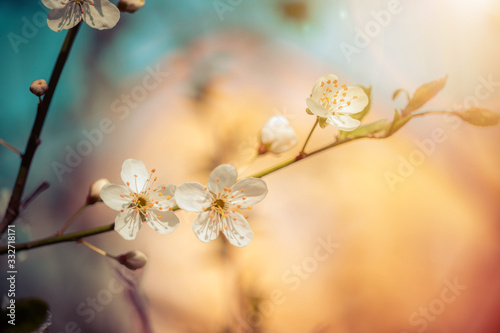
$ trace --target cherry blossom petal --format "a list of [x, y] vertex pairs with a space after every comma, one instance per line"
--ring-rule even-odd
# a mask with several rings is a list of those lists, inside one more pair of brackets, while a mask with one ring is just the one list
[[245, 218], [240, 213], [234, 212], [236, 213], [229, 212], [228, 217], [222, 219], [223, 226], [222, 231], [230, 243], [235, 246], [239, 247], [243, 247], [248, 245], [253, 238], [254, 234]]
[[279, 154], [288, 151], [296, 146], [298, 142], [297, 136], [292, 128], [287, 128], [281, 130], [277, 136], [276, 140], [272, 142], [268, 149], [271, 153]]
[[266, 123], [263, 128], [261, 134], [261, 141], [266, 147], [268, 151], [279, 154], [280, 153], [285, 152], [293, 148], [297, 144], [298, 140], [294, 130], [289, 125], [288, 120], [284, 117], [279, 115], [275, 115], [270, 118]]
[[84, 21], [91, 27], [100, 30], [108, 29], [112, 28], [116, 25], [120, 18], [120, 12], [116, 6], [107, 0], [93, 0], [94, 4], [93, 6], [86, 2], [83, 4], [84, 8], [84, 12], [83, 17]]
[[326, 117], [332, 113], [328, 110], [316, 100], [312, 98], [306, 98], [306, 103], [310, 111], [317, 116], [322, 117]]
[[165, 184], [157, 187], [151, 192], [150, 199], [154, 201], [158, 201], [158, 204], [155, 204], [155, 208], [160, 207], [167, 210], [171, 207], [173, 207], [177, 204], [174, 197], [176, 189], [176, 186], [171, 184]]
[[64, 29], [68, 29], [72, 28], [82, 21], [82, 15], [80, 6], [74, 2], [69, 2], [66, 6], [53, 9], [48, 13], [47, 22], [48, 25], [51, 30], [58, 32], [62, 31]]
[[100, 196], [104, 203], [109, 207], [114, 210], [119, 211], [126, 208], [130, 205], [132, 198], [131, 198], [129, 189], [126, 186], [113, 184], [106, 184], [101, 188]]
[[195, 182], [187, 182], [187, 183], [180, 184], [175, 192], [175, 199], [177, 204], [180, 208], [188, 211], [197, 212], [202, 212], [204, 208], [208, 208], [211, 203], [211, 195], [202, 184]]
[[42, 0], [42, 2], [47, 8], [52, 9], [62, 8], [66, 6], [65, 5], [61, 3], [65, 2], [64, 1], [58, 0]]
[[115, 220], [115, 229], [123, 238], [127, 240], [131, 240], [135, 239], [138, 232], [142, 225], [142, 221], [140, 213], [135, 211], [134, 209], [126, 209], [125, 211], [118, 214]]
[[149, 226], [154, 230], [161, 234], [168, 234], [172, 232], [177, 228], [179, 224], [179, 220], [177, 216], [171, 211], [148, 210], [149, 215], [146, 219]]
[[224, 190], [224, 188], [229, 188], [234, 185], [237, 179], [237, 172], [234, 166], [227, 164], [223, 164], [215, 168], [211, 173], [209, 177], [208, 184], [208, 189], [212, 192], [216, 194], [220, 192], [221, 194]]
[[146, 183], [149, 177], [149, 174], [143, 162], [139, 160], [132, 159], [128, 159], [124, 161], [122, 166], [121, 177], [123, 181], [135, 193], [139, 193], [143, 190]]
[[335, 86], [338, 79], [336, 75], [332, 74], [328, 74], [323, 76], [318, 79], [313, 87], [312, 91], [312, 95], [311, 98], [315, 100], [319, 100], [321, 98], [325, 95], [327, 96], [331, 93], [329, 91], [330, 89], [334, 92], [339, 89], [335, 87]]
[[[211, 212], [207, 211], [198, 215], [198, 216], [192, 225], [193, 231], [202, 242], [208, 242], [217, 238], [219, 234], [220, 220], [218, 213], [212, 218], [210, 216]], [[214, 217], [216, 220], [216, 222], [212, 222]]]
[[359, 127], [360, 125], [360, 121], [356, 119], [354, 119], [347, 115], [336, 115], [328, 117], [327, 122], [332, 125], [343, 131], [351, 131]]
[[236, 183], [232, 188], [232, 194], [234, 197], [231, 202], [232, 204], [244, 209], [255, 204], [259, 202], [266, 196], [268, 191], [266, 183], [262, 179], [258, 178], [245, 178]]
[[[339, 93], [338, 101], [336, 105], [335, 112], [346, 114], [353, 114], [361, 112], [365, 108], [369, 101], [368, 97], [362, 88], [357, 86], [350, 86], [344, 91]], [[343, 102], [339, 101], [343, 98]]]

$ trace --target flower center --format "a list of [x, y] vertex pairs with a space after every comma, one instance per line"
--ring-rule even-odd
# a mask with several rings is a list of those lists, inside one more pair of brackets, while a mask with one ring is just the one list
[[73, 2], [79, 5], [82, 15], [84, 11], [83, 6], [82, 5], [86, 3], [93, 6], [94, 4], [95, 3], [91, 0], [67, 0], [65, 1], [61, 1], [61, 4], [64, 5], [68, 4], [68, 2]]
[[223, 211], [225, 207], [226, 204], [224, 200], [222, 199], [218, 199], [216, 200], [215, 200], [213, 205], [219, 209]]
[[320, 87], [323, 89], [323, 93], [319, 100], [319, 101], [328, 111], [332, 111], [334, 115], [336, 111], [341, 113], [343, 108], [349, 106], [354, 99], [358, 98], [357, 96], [353, 96], [350, 100], [346, 100], [347, 96], [348, 87], [344, 84], [342, 84], [340, 89], [338, 89], [339, 86], [337, 80], [333, 81], [329, 80], [326, 82], [322, 82]]
[[142, 195], [137, 198], [136, 205], [138, 209], [144, 209], [146, 208], [148, 204], [148, 199], [144, 196]]

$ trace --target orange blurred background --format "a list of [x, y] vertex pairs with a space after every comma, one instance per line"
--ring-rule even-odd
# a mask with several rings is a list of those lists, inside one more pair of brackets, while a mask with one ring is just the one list
[[[116, 266], [81, 246], [62, 244], [29, 252], [23, 265], [38, 280], [30, 282], [30, 293], [53, 301], [56, 328], [74, 320], [83, 331], [141, 332], [146, 326], [155, 332], [333, 332], [337, 333], [402, 332], [500, 332], [500, 322], [495, 312], [500, 304], [500, 227], [499, 127], [479, 128], [450, 117], [432, 116], [414, 119], [388, 140], [361, 140], [309, 158], [264, 177], [270, 192], [248, 215], [255, 237], [247, 248], [233, 248], [220, 238], [206, 245], [198, 240], [190, 228], [196, 214], [180, 211], [181, 226], [171, 235], [160, 235], [144, 226], [135, 241], [129, 243], [113, 232], [88, 239], [113, 254], [139, 249], [150, 257], [146, 268], [131, 275], [138, 290], [120, 293], [89, 324], [74, 310], [89, 296], [96, 296], [116, 275]], [[137, 70], [120, 83], [106, 99], [98, 96], [105, 83], [96, 83], [96, 98], [87, 102], [88, 114], [75, 131], [96, 128], [103, 117], [111, 119], [116, 127], [61, 184], [54, 183], [50, 200], [41, 198], [27, 212], [33, 238], [52, 234], [33, 221], [44, 218], [61, 222], [78, 208], [89, 184], [102, 176], [117, 184], [122, 162], [133, 157], [156, 169], [160, 182], [178, 184], [187, 181], [206, 183], [210, 171], [221, 163], [234, 163], [246, 176], [297, 155], [316, 119], [305, 113], [305, 102], [315, 81], [324, 74], [335, 73], [344, 84], [372, 86], [372, 108], [365, 122], [392, 117], [395, 108], [404, 107], [403, 97], [392, 102], [392, 92], [402, 87], [411, 93], [421, 84], [448, 75], [446, 86], [423, 110], [454, 110], [474, 105], [499, 112], [500, 92], [500, 6], [494, 1], [388, 1], [357, 1], [275, 1], [267, 4], [270, 23], [266, 29], [253, 29], [260, 23], [234, 24], [247, 11], [254, 13], [257, 3], [244, 1], [226, 13], [221, 29], [195, 35], [148, 66], [159, 67], [169, 75], [121, 120], [111, 104], [141, 84], [148, 70]], [[299, 146], [279, 156], [266, 155], [245, 166], [257, 146], [258, 134], [265, 121], [274, 114], [285, 115], [299, 136]], [[88, 210], [72, 231], [102, 225], [114, 220], [115, 212], [102, 205]], [[330, 126], [316, 130], [308, 146], [310, 150], [332, 141], [337, 130]], [[369, 37], [368, 45], [356, 44], [359, 30]], [[57, 160], [64, 161], [66, 142], [56, 149]], [[442, 133], [440, 143], [432, 137], [435, 131]], [[359, 51], [346, 56], [345, 49]], [[47, 141], [59, 140], [48, 133]], [[35, 262], [47, 262], [42, 269]], [[388, 181], [396, 174], [398, 181]]]

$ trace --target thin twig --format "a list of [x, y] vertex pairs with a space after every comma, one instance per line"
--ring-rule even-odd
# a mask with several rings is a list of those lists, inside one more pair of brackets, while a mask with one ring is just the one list
[[81, 24], [70, 29], [67, 34], [62, 46], [49, 83], [48, 90], [43, 99], [38, 105], [36, 118], [29, 137], [25, 152], [22, 157], [21, 163], [13, 191], [4, 217], [0, 224], [0, 234], [4, 233], [10, 223], [11, 225], [19, 214], [22, 195], [24, 190], [28, 175], [35, 152], [40, 142], [40, 136], [48, 111], [51, 101], [63, 69], [76, 36], [79, 28]]
[[16, 148], [8, 143], [2, 139], [0, 139], [0, 145], [2, 145], [4, 146], [15, 153], [21, 157], [23, 156], [21, 152]]
[[21, 211], [25, 209], [34, 199], [44, 191], [48, 189], [50, 186], [48, 182], [45, 181], [41, 184], [40, 184], [38, 188], [34, 191], [20, 204], [19, 211]]
[[[20, 244], [15, 245], [16, 253], [24, 250], [31, 249], [48, 245], [59, 243], [75, 241], [81, 240], [83, 238], [107, 232], [114, 230], [114, 223], [107, 225], [98, 227], [86, 230], [64, 235], [58, 236], [53, 236], [38, 240]], [[0, 247], [0, 254], [5, 254], [8, 250], [8, 246]]]

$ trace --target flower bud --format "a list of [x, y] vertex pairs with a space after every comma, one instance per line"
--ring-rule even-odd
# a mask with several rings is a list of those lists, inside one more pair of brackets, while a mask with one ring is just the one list
[[39, 97], [45, 94], [48, 89], [48, 86], [45, 80], [44, 79], [34, 80], [29, 89], [35, 95]]
[[117, 5], [118, 9], [122, 12], [134, 13], [145, 5], [145, 0], [120, 0]]
[[93, 183], [90, 187], [89, 192], [87, 198], [87, 204], [90, 205], [94, 204], [98, 202], [102, 202], [102, 200], [100, 196], [100, 193], [104, 185], [109, 184], [108, 180], [104, 178], [101, 178]]
[[140, 251], [136, 250], [135, 250], [119, 256], [117, 260], [121, 264], [132, 270], [135, 270], [141, 268], [145, 266], [148, 260], [145, 254]]
[[268, 120], [261, 131], [261, 144], [259, 148], [259, 154], [263, 154], [267, 152], [271, 152], [277, 154], [285, 152], [293, 148], [298, 143], [298, 139], [293, 128], [290, 127], [287, 119], [283, 116], [279, 115], [275, 115]]

